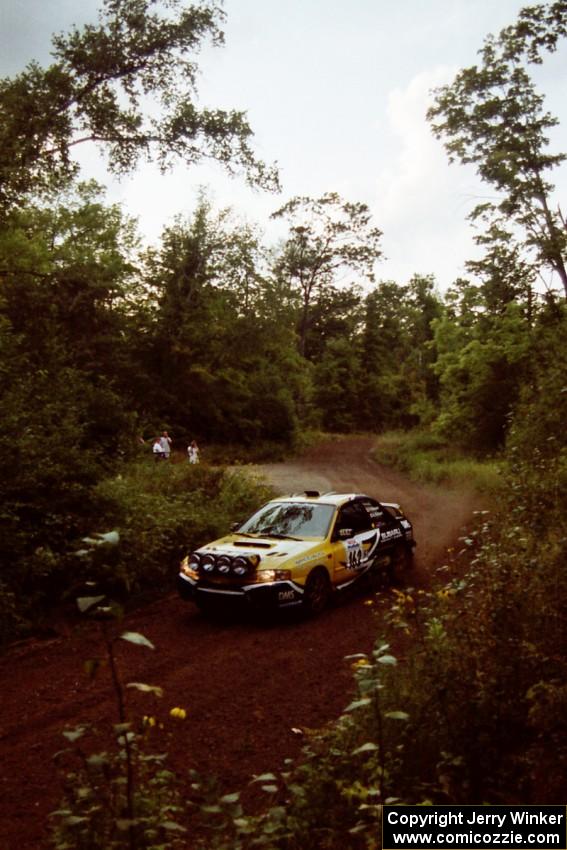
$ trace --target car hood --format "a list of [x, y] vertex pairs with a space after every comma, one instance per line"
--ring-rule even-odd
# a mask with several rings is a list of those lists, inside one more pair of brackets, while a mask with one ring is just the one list
[[261, 562], [268, 566], [277, 566], [279, 561], [295, 561], [302, 558], [312, 550], [320, 549], [324, 542], [323, 539], [310, 538], [301, 540], [289, 539], [278, 539], [260, 536], [251, 538], [236, 534], [230, 534], [198, 549], [199, 554], [210, 552], [217, 554], [227, 554], [233, 556], [239, 555], [260, 557]]

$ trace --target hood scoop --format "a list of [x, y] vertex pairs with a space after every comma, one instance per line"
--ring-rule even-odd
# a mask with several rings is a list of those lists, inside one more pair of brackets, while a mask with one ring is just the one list
[[246, 541], [233, 541], [232, 545], [237, 547], [252, 548], [259, 548], [268, 549], [273, 548], [273, 544], [253, 541], [248, 540]]

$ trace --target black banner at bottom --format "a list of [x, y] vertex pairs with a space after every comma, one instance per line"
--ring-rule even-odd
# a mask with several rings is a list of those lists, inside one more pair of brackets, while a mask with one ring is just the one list
[[382, 819], [382, 850], [444, 850], [449, 847], [458, 850], [497, 850], [502, 847], [523, 850], [534, 848], [541, 850], [567, 850], [566, 806], [473, 806], [466, 805], [404, 806], [384, 805]]

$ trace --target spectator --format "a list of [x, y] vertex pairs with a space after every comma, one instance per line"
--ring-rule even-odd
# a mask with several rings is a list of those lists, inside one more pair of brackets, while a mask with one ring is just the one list
[[195, 464], [199, 463], [199, 449], [197, 444], [195, 440], [193, 440], [187, 449], [188, 459], [190, 464]]
[[162, 435], [160, 439], [161, 450], [163, 454], [163, 458], [168, 461], [171, 451], [172, 440], [169, 436], [167, 431], [163, 431]]

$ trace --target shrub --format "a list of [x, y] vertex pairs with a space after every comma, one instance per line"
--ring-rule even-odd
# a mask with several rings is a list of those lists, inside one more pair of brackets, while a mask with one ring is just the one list
[[244, 473], [205, 466], [152, 461], [133, 464], [117, 476], [100, 483], [95, 490], [102, 507], [98, 530], [116, 529], [120, 535], [120, 544], [117, 551], [103, 548], [97, 558], [90, 556], [82, 577], [104, 584], [113, 581], [112, 592], [120, 585], [124, 594], [145, 590], [162, 591], [171, 588], [179, 561], [187, 551], [227, 532], [231, 523], [243, 519], [271, 495], [268, 488]]

